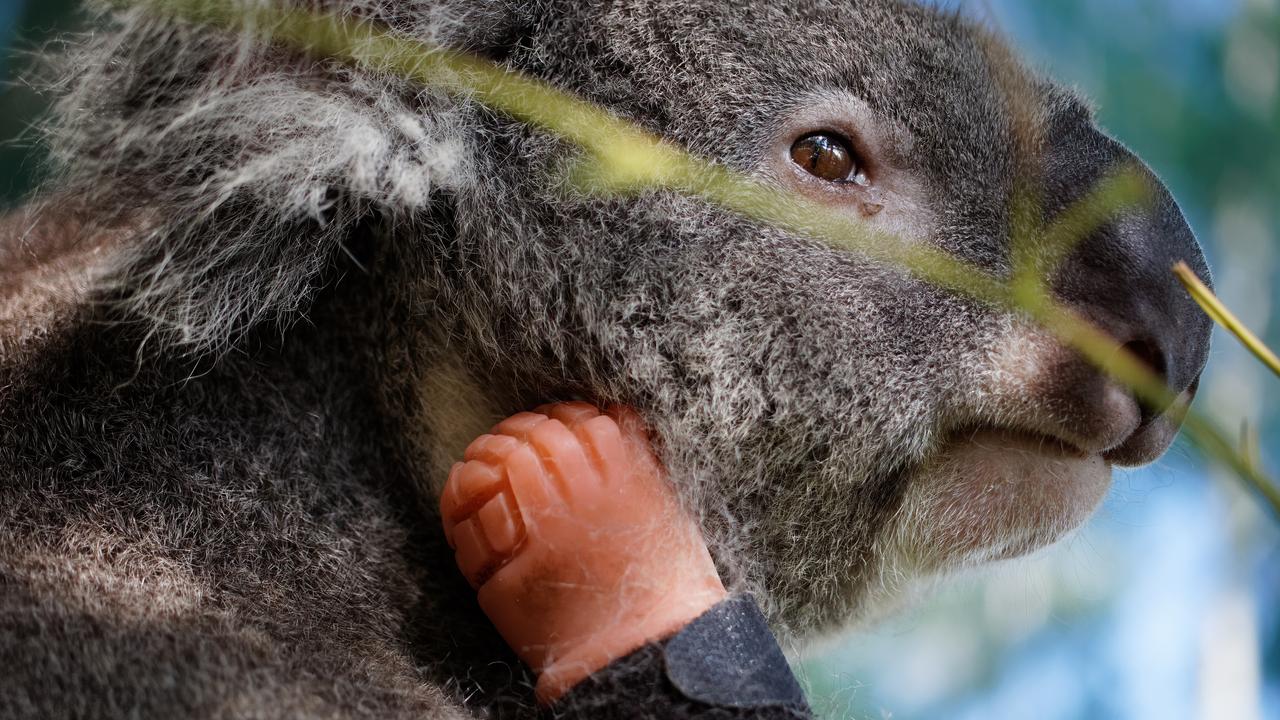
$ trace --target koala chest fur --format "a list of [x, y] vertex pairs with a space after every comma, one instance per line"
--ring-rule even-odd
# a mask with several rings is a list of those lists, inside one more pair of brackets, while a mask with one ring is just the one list
[[[651, 425], [674, 484], [702, 524], [727, 585], [756, 593], [780, 631], [806, 638], [880, 613], [910, 578], [1024, 553], [1057, 540], [1091, 513], [1108, 486], [1111, 467], [1153, 461], [1177, 432], [1176, 408], [1147, 408], [1029, 320], [920, 281], [902, 270], [668, 191], [602, 198], [565, 189], [577, 148], [470, 101], [388, 75], [303, 57], [263, 41], [127, 10], [101, 8], [97, 31], [70, 44], [47, 137], [57, 162], [47, 192], [0, 227], [0, 672], [16, 690], [0, 694], [0, 716], [524, 717], [533, 715], [531, 680], [481, 616], [439, 530], [436, 494], [464, 444], [499, 418], [553, 398], [634, 405]], [[1188, 403], [1207, 354], [1208, 326], [1166, 271], [1178, 259], [1208, 271], [1175, 201], [1130, 153], [1096, 128], [1081, 99], [1023, 68], [991, 32], [958, 16], [895, 0], [798, 2], [332, 2], [305, 4], [372, 20], [423, 42], [467, 50], [592, 101], [712, 161], [914, 243], [934, 246], [999, 277], [1010, 273], [1017, 193], [1033, 192], [1040, 221], [1053, 221], [1119, 168], [1138, 168], [1154, 200], [1089, 229], [1050, 280], [1055, 296], [1142, 357]]]

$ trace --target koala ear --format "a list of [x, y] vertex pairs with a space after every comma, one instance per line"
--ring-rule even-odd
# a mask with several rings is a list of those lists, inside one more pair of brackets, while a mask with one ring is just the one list
[[57, 165], [53, 191], [80, 197], [88, 205], [145, 218], [147, 228], [116, 253], [98, 291], [131, 318], [149, 324], [148, 336], [193, 352], [224, 349], [250, 328], [268, 322], [288, 324], [304, 309], [357, 225], [369, 216], [406, 217], [426, 209], [439, 189], [461, 190], [467, 183], [468, 119], [455, 100], [395, 78], [292, 56], [258, 41], [127, 12], [108, 17], [112, 32], [90, 35], [66, 59], [48, 137]]

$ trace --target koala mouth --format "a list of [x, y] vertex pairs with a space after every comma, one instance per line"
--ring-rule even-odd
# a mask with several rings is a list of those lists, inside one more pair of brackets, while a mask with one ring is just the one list
[[953, 434], [944, 442], [937, 455], [928, 465], [930, 475], [941, 479], [955, 494], [954, 501], [1001, 508], [1002, 513], [1012, 510], [1009, 502], [1026, 509], [1047, 512], [1055, 508], [1066, 511], [1085, 503], [1079, 510], [1090, 513], [1109, 486], [1113, 464], [1103, 452], [1091, 452], [1062, 437], [1019, 428], [988, 426]]
[[975, 427], [953, 434], [950, 442], [964, 442], [967, 437], [968, 442], [979, 444], [986, 443], [988, 447], [1016, 447], [1021, 452], [1030, 452], [1052, 458], [1072, 458], [1080, 460], [1086, 460], [1096, 455], [1065, 438], [1037, 431], [992, 425]]
[[1112, 465], [1100, 452], [1089, 452], [1058, 436], [1008, 427], [987, 426], [971, 428], [948, 435], [937, 452], [914, 473], [901, 517], [911, 518], [910, 544], [917, 549], [915, 555], [933, 567], [974, 564], [1018, 556], [1054, 542], [1091, 516], [1111, 485]]

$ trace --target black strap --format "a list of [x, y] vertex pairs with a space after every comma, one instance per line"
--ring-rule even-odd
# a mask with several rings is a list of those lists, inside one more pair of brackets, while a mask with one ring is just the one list
[[551, 716], [565, 720], [682, 720], [694, 718], [701, 720], [809, 720], [813, 717], [801, 690], [763, 616], [752, 598], [740, 595], [721, 602], [665, 641], [645, 646], [589, 677], [564, 696], [551, 711]]

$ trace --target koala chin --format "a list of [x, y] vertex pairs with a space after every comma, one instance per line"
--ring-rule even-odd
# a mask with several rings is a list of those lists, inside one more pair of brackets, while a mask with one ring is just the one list
[[[901, 566], [900, 572], [928, 574], [1022, 555], [1054, 542], [1088, 518], [1110, 486], [1113, 464], [1134, 462], [1119, 449], [1145, 427], [1141, 409], [1121, 386], [1097, 373], [1043, 331], [1010, 322], [1011, 333], [989, 357], [989, 365], [973, 368], [979, 381], [965, 399], [971, 409], [961, 428], [944, 434], [934, 451], [908, 473], [904, 497], [882, 540], [881, 563]], [[1158, 428], [1158, 443], [1167, 444], [1173, 431], [1171, 426]], [[1139, 449], [1154, 459], [1162, 450]]]
[[52, 116], [42, 125], [55, 160], [42, 194], [0, 224], [0, 673], [22, 716], [186, 716], [227, 712], [258, 716], [535, 717], [532, 692], [455, 569], [436, 514], [437, 492], [466, 441], [503, 417], [553, 399], [627, 404], [645, 416], [681, 500], [699, 517], [727, 585], [755, 592], [776, 627], [806, 638], [871, 616], [908, 578], [1033, 551], [1081, 524], [1106, 492], [1112, 468], [1154, 462], [1170, 444], [1207, 358], [1210, 324], [1169, 272], [1181, 260], [1208, 280], [1204, 258], [1177, 204], [1149, 169], [1099, 128], [1083, 99], [1025, 67], [994, 32], [958, 14], [898, 0], [544, 0], [317, 0], [300, 4], [366, 18], [413, 39], [473, 53], [602, 106], [698, 156], [904, 241], [945, 252], [995, 277], [1009, 277], [1016, 232], [1052, 225], [1117, 170], [1134, 169], [1150, 188], [1148, 201], [1089, 226], [1046, 282], [1055, 299], [1115, 338], [1157, 372], [1180, 401], [1170, 408], [1145, 406], [1064, 345], [1020, 316], [925, 282], [894, 266], [669, 190], [602, 196], [572, 190], [565, 171], [582, 159], [580, 148], [466, 98], [378, 71], [302, 57], [285, 47], [94, 1], [93, 31], [72, 40], [58, 57]]

